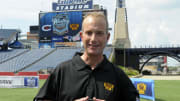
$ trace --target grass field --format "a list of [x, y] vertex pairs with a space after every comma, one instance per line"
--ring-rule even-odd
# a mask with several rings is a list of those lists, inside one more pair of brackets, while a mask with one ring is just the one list
[[[155, 93], [156, 101], [178, 101], [180, 98], [180, 80], [156, 80], [155, 83]], [[32, 101], [33, 98], [37, 93], [39, 89], [35, 88], [31, 89], [33, 88], [11, 88], [13, 89], [5, 88], [0, 88], [0, 101]], [[41, 87], [44, 82], [44, 80], [40, 80], [40, 85]], [[141, 101], [148, 101], [150, 100], [141, 99]]]
[[[41, 88], [36, 89], [38, 88], [0, 88], [0, 101], [33, 101], [34, 96], [39, 92], [37, 91]], [[45, 81], [46, 80], [40, 80], [39, 85], [40, 86], [42, 86]]]
[[[180, 97], [180, 80], [155, 80], [155, 95], [156, 101], [179, 101]], [[148, 101], [150, 100], [146, 100], [142, 99], [141, 101]]]

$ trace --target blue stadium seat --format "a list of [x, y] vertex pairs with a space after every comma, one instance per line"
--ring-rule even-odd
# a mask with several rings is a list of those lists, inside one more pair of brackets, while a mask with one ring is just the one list
[[60, 63], [67, 60], [71, 59], [75, 53], [76, 52], [78, 52], [82, 49], [80, 48], [57, 48], [57, 50], [45, 58], [35, 64], [28, 68], [22, 71], [39, 71], [41, 69], [54, 68]]
[[[79, 52], [84, 49], [80, 48], [76, 48], [70, 47], [72, 48], [63, 48], [39, 49], [34, 49], [30, 50], [26, 49], [18, 49], [6, 52], [4, 52], [0, 53], [0, 72], [15, 72], [20, 70], [25, 71], [38, 71], [42, 69], [54, 68], [59, 64], [67, 60], [71, 59], [76, 52]], [[105, 47], [104, 53], [107, 57], [108, 59], [112, 51], [112, 48], [107, 47], [106, 49]], [[4, 61], [6, 61], [5, 62], [1, 62]], [[22, 55], [17, 55], [20, 54]], [[9, 60], [7, 61], [4, 60]], [[26, 51], [28, 52], [25, 52]], [[22, 53], [24, 54], [21, 54]]]
[[22, 55], [18, 56], [17, 57], [5, 62], [1, 64], [0, 65], [0, 72], [15, 72], [23, 68], [24, 68], [29, 65], [36, 61], [47, 54], [54, 49], [33, 49], [27, 52]]

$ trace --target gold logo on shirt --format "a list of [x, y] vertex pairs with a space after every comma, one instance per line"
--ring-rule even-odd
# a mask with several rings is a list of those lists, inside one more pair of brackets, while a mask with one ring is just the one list
[[106, 82], [104, 82], [104, 86], [106, 90], [111, 91], [113, 91], [114, 87], [114, 85], [110, 83]]

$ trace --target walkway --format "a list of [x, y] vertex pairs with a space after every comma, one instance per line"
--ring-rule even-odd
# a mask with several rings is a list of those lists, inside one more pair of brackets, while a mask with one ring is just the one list
[[180, 80], [180, 75], [172, 76], [156, 76], [152, 75], [154, 76], [143, 76], [139, 78], [143, 78], [148, 79], [159, 80]]

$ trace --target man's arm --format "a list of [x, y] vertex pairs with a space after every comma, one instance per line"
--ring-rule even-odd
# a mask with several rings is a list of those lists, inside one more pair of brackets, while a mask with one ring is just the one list
[[118, 84], [120, 85], [118, 85], [120, 89], [119, 89], [118, 93], [119, 92], [121, 96], [120, 95], [118, 99], [121, 99], [123, 101], [137, 101], [137, 98], [139, 98], [139, 94], [133, 84], [129, 77], [124, 73], [124, 71], [119, 68], [116, 68], [116, 74], [118, 75], [116, 75], [118, 79]]
[[56, 83], [57, 83], [56, 79], [57, 81], [57, 74], [58, 70], [56, 68], [53, 73], [52, 72], [46, 81], [41, 88], [36, 96], [35, 95], [34, 101], [55, 101], [56, 97], [57, 89], [58, 88]]

